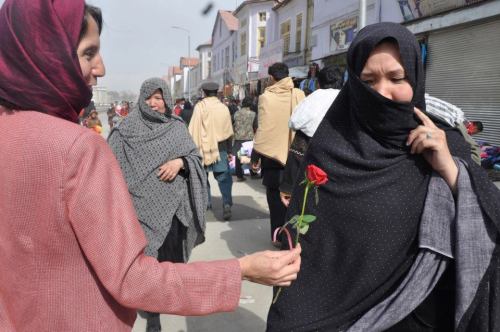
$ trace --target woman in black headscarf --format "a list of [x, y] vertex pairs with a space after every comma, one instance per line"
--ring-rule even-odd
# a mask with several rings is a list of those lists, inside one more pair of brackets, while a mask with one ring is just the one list
[[[302, 165], [297, 184], [303, 180], [305, 166], [314, 164], [326, 171], [330, 181], [319, 188], [319, 205], [315, 205], [312, 199], [308, 200], [306, 210], [317, 218], [301, 241], [303, 252], [302, 270], [297, 281], [288, 289], [284, 290], [269, 312], [268, 331], [443, 331], [454, 330], [493, 331], [500, 326], [499, 306], [493, 294], [499, 293], [498, 252], [496, 242], [500, 221], [500, 193], [482, 170], [470, 158], [470, 149], [459, 133], [425, 114], [424, 75], [418, 44], [410, 31], [396, 23], [378, 23], [362, 29], [350, 46], [348, 53], [348, 80], [312, 139]], [[288, 216], [299, 214], [303, 187], [295, 184]]]

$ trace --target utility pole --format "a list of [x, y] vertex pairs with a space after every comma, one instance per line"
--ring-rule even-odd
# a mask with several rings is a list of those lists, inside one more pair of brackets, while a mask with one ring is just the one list
[[358, 31], [362, 29], [366, 24], [366, 0], [359, 0], [359, 10], [358, 27]]
[[191, 76], [190, 70], [191, 72], [190, 63], [191, 58], [190, 49], [190, 30], [187, 29], [179, 26], [171, 26], [172, 29], [175, 29], [183, 31], [187, 33], [188, 41], [188, 57], [187, 64], [188, 70], [187, 81], [188, 99], [190, 102], [191, 93], [190, 74]]

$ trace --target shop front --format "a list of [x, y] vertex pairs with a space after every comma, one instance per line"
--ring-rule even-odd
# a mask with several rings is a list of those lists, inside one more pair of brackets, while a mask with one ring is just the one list
[[500, 48], [500, 39], [498, 35], [500, 28], [500, 16], [490, 19], [476, 21], [470, 24], [451, 27], [441, 30], [427, 33], [426, 91], [432, 95], [443, 99], [460, 107], [464, 112], [468, 120], [475, 121], [481, 121], [484, 127], [484, 131], [474, 137], [500, 147], [500, 58], [499, 54]]

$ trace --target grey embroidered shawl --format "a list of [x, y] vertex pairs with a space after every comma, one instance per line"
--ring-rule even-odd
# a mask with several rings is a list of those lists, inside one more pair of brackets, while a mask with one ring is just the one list
[[419, 305], [429, 294], [437, 283], [447, 266], [450, 259], [454, 259], [456, 279], [455, 327], [458, 327], [464, 315], [471, 305], [494, 252], [497, 236], [494, 224], [484, 218], [477, 197], [474, 192], [465, 161], [457, 161], [459, 172], [457, 187], [457, 198], [454, 199], [450, 189], [442, 177], [434, 173], [431, 179], [419, 231], [419, 243], [420, 251], [412, 267], [397, 289], [383, 301], [371, 309], [349, 328], [347, 332], [368, 331], [373, 332], [384, 331], [405, 317]]
[[[170, 229], [174, 214], [187, 229], [187, 239], [184, 244], [184, 254], [186, 261], [193, 247], [204, 241], [205, 221], [205, 213], [207, 202], [206, 175], [201, 163], [201, 158], [195, 145], [182, 119], [171, 114], [171, 101], [169, 89], [164, 81], [158, 78], [153, 78], [145, 81], [141, 87], [139, 99], [136, 108], [110, 134], [108, 141], [118, 160], [123, 172], [140, 221], [148, 239], [146, 254], [157, 258], [157, 252], [163, 243]], [[184, 159], [189, 174], [186, 178], [179, 174], [172, 182], [162, 182], [157, 175], [160, 166], [166, 162], [180, 157]], [[145, 100], [160, 88], [164, 100], [168, 106], [167, 114], [161, 114], [153, 110], [147, 105]]]

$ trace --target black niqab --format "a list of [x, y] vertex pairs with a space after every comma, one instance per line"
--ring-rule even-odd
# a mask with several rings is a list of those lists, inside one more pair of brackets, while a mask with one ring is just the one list
[[[403, 26], [393, 23], [378, 23], [362, 29], [352, 43], [348, 53], [348, 67], [349, 79], [330, 109], [312, 139], [302, 165], [297, 184], [303, 180], [306, 165], [313, 164], [325, 170], [330, 180], [319, 189], [319, 203], [316, 207], [311, 196], [307, 201], [306, 212], [318, 217], [302, 240], [302, 264], [298, 279], [290, 287], [283, 290], [277, 302], [271, 306], [268, 318], [268, 331], [336, 331], [348, 326], [394, 290], [412, 265], [418, 251], [418, 229], [432, 169], [421, 155], [411, 155], [405, 143], [410, 131], [418, 126], [413, 107], [425, 110], [424, 77], [418, 45], [413, 35]], [[414, 93], [411, 103], [395, 102], [382, 96], [360, 80], [359, 76], [370, 54], [376, 46], [387, 39], [395, 41], [399, 47], [403, 67]], [[470, 161], [470, 149], [455, 131], [447, 130], [447, 138], [453, 155]], [[287, 218], [300, 213], [304, 187], [295, 185]]]

